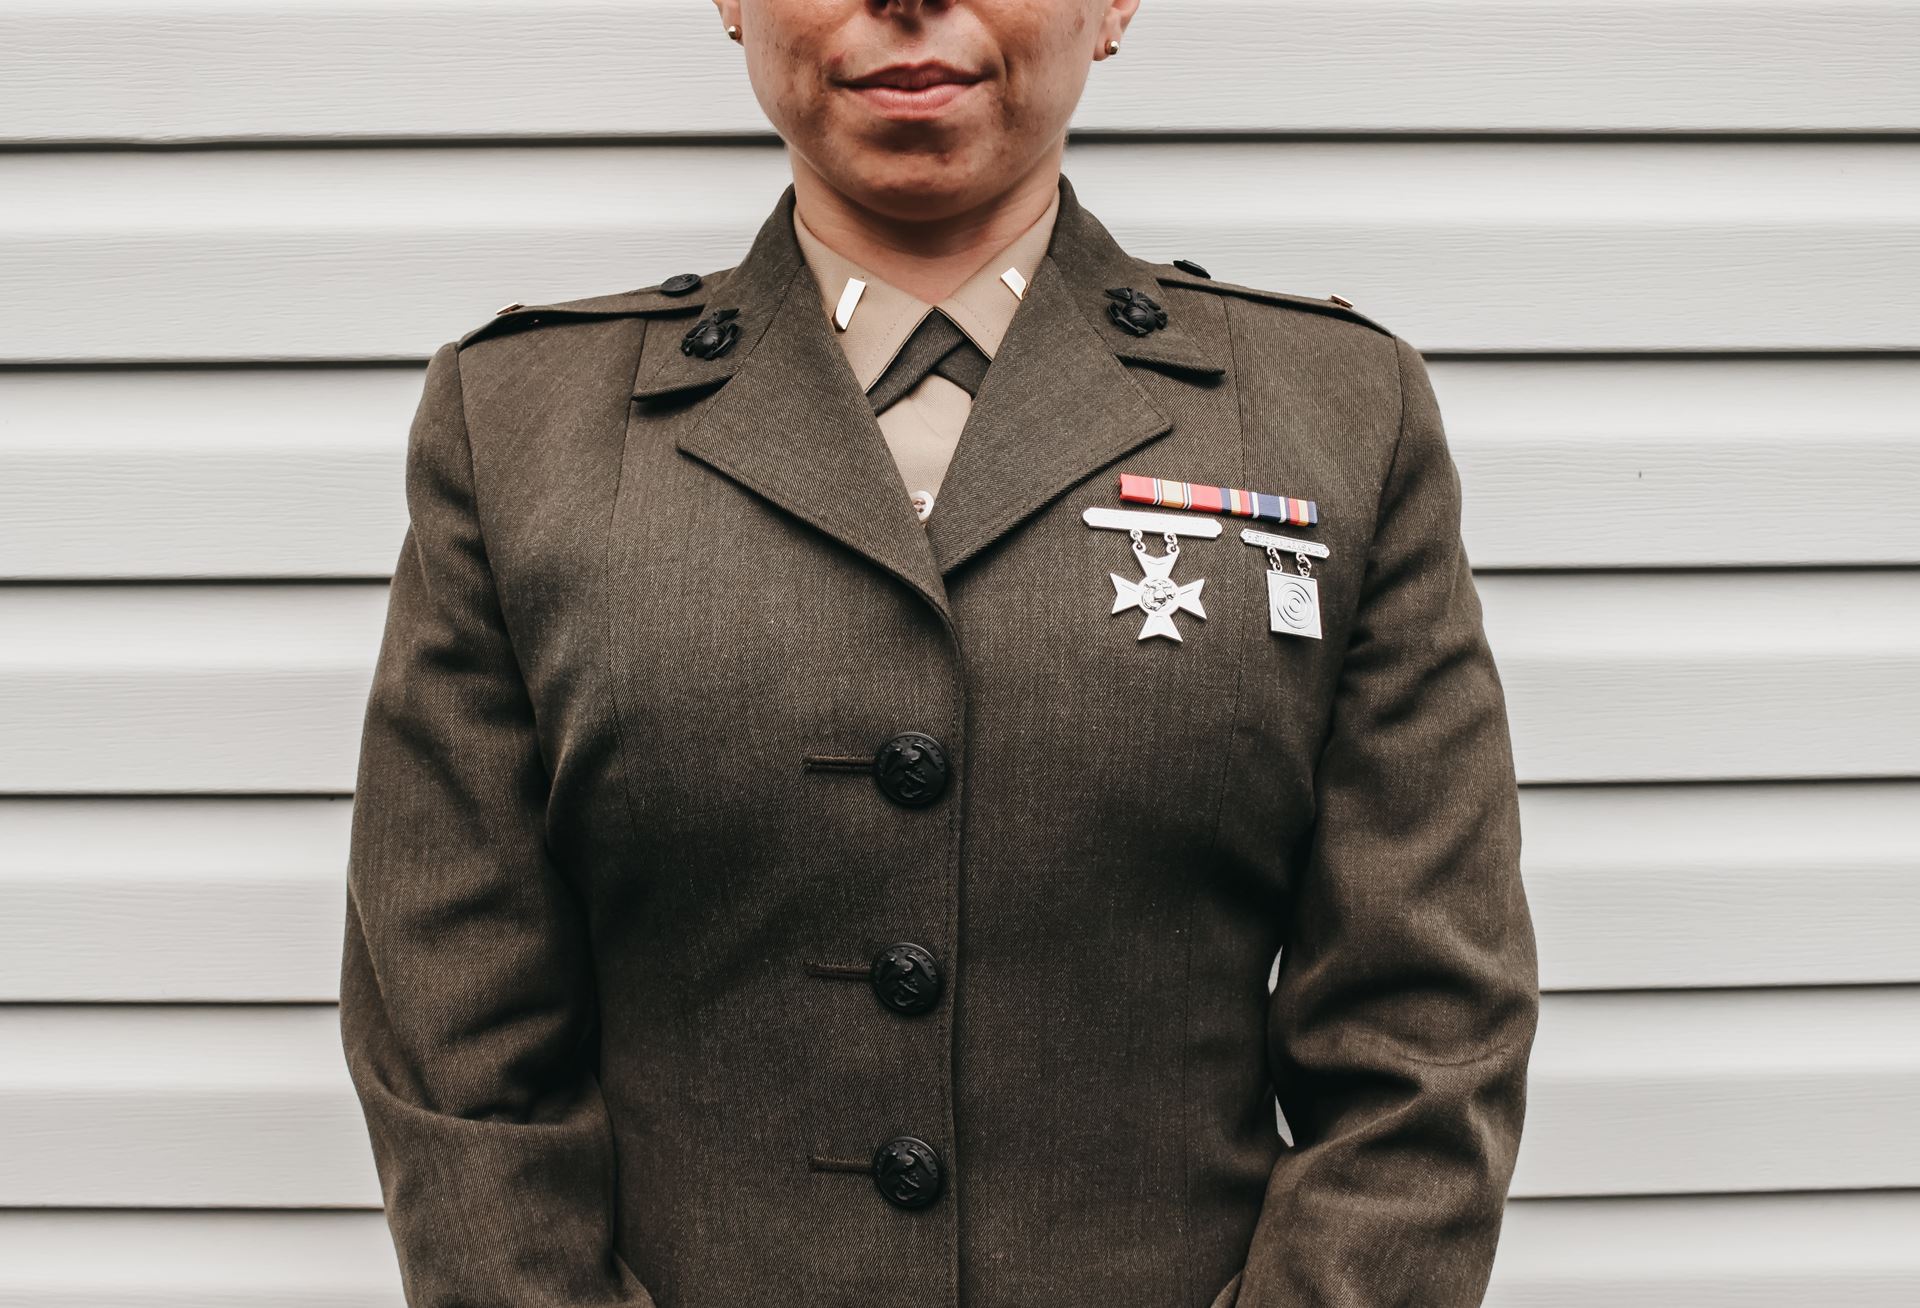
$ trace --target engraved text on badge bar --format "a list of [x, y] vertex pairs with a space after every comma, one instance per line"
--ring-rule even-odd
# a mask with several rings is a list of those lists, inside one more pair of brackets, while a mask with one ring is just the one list
[[1243, 528], [1240, 534], [1245, 543], [1261, 546], [1270, 546], [1315, 557], [1325, 558], [1329, 555], [1329, 547], [1319, 542], [1289, 537], [1266, 532], [1251, 528]]

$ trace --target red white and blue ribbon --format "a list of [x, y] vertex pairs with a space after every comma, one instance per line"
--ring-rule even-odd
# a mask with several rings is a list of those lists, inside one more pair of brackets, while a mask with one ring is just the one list
[[1214, 486], [1122, 473], [1119, 478], [1119, 497], [1124, 501], [1229, 514], [1235, 516], [1284, 522], [1294, 525], [1318, 525], [1317, 503], [1312, 500], [1228, 487]]

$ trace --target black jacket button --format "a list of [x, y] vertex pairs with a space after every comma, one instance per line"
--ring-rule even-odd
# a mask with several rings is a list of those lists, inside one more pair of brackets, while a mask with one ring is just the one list
[[1173, 266], [1198, 277], [1210, 279], [1210, 274], [1206, 268], [1196, 262], [1182, 258], [1172, 260]]
[[696, 273], [681, 273], [669, 277], [662, 282], [659, 288], [663, 293], [676, 296], [686, 294], [698, 288], [702, 283], [702, 278]]
[[899, 1207], [910, 1209], [924, 1207], [938, 1198], [943, 1186], [943, 1168], [939, 1155], [927, 1142], [913, 1136], [898, 1136], [880, 1145], [872, 1158], [872, 1173], [876, 1186], [887, 1201]]
[[1165, 310], [1156, 302], [1142, 292], [1130, 287], [1110, 288], [1105, 293], [1113, 302], [1107, 305], [1108, 317], [1120, 328], [1134, 336], [1144, 336], [1165, 326], [1168, 320]]
[[883, 744], [875, 754], [873, 774], [879, 790], [894, 802], [910, 807], [924, 806], [935, 801], [947, 786], [949, 767], [944, 748], [936, 738], [918, 731], [907, 731], [896, 735]]
[[724, 354], [731, 348], [739, 333], [739, 324], [735, 319], [738, 313], [737, 307], [717, 311], [702, 318], [691, 327], [683, 337], [680, 348], [683, 354], [694, 355], [711, 360]]
[[942, 978], [935, 959], [928, 950], [913, 942], [896, 942], [881, 950], [872, 961], [869, 980], [876, 995], [887, 1007], [904, 1014], [915, 1015], [927, 1012], [937, 1004], [942, 990]]

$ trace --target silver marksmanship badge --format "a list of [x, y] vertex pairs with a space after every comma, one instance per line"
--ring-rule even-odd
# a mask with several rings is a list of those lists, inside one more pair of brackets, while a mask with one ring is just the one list
[[[1183, 639], [1173, 620], [1176, 613], [1186, 611], [1202, 619], [1206, 618], [1201, 599], [1204, 578], [1184, 584], [1174, 582], [1170, 575], [1180, 552], [1178, 536], [1218, 537], [1221, 525], [1214, 519], [1096, 507], [1089, 507], [1082, 516], [1090, 526], [1127, 530], [1132, 538], [1132, 548], [1144, 576], [1137, 582], [1109, 572], [1115, 593], [1111, 613], [1115, 615], [1136, 607], [1147, 615], [1137, 639], [1144, 640], [1157, 634], [1179, 642]], [[1149, 529], [1163, 534], [1166, 552], [1157, 556], [1150, 553], [1143, 537]]]
[[[1240, 532], [1244, 542], [1265, 548], [1269, 564], [1267, 575], [1270, 632], [1322, 639], [1322, 627], [1317, 582], [1312, 576], [1311, 557], [1326, 558], [1329, 552], [1326, 546], [1318, 542], [1278, 535], [1247, 527]], [[1299, 571], [1296, 575], [1285, 572], [1283, 550], [1292, 550]]]

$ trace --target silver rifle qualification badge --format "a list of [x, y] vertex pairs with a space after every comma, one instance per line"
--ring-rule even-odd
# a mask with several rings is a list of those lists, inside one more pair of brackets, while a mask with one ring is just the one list
[[[1179, 642], [1183, 639], [1173, 620], [1176, 612], [1187, 611], [1204, 620], [1206, 616], [1201, 600], [1204, 578], [1180, 585], [1169, 576], [1180, 553], [1178, 535], [1217, 538], [1221, 529], [1218, 520], [1090, 506], [1082, 516], [1090, 526], [1129, 531], [1132, 547], [1144, 576], [1137, 582], [1109, 572], [1115, 593], [1111, 613], [1115, 615], [1136, 607], [1147, 615], [1137, 639], [1144, 640], [1157, 634]], [[1162, 533], [1166, 547], [1163, 555], [1150, 554], [1143, 534], [1150, 530]]]
[[[1270, 631], [1282, 634], [1294, 634], [1316, 639], [1322, 638], [1322, 625], [1316, 579], [1311, 576], [1312, 566], [1309, 556], [1323, 558], [1329, 555], [1328, 547], [1318, 542], [1272, 534], [1249, 527], [1240, 532], [1244, 542], [1265, 548], [1269, 564], [1267, 575]], [[1292, 550], [1299, 570], [1297, 575], [1285, 572], [1282, 550]]]

